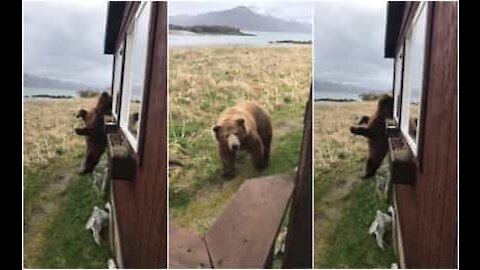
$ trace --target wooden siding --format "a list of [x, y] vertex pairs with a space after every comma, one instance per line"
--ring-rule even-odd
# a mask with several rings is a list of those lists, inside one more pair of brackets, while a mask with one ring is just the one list
[[292, 202], [291, 211], [289, 219], [290, 221], [285, 246], [285, 255], [283, 264], [283, 268], [312, 268], [312, 201], [312, 93], [311, 87], [310, 95], [305, 110], [303, 136], [299, 163], [298, 172], [295, 178], [295, 189], [292, 198]]
[[434, 2], [432, 13], [431, 43], [427, 65], [426, 90], [428, 94], [425, 98], [423, 141], [422, 168], [417, 173], [416, 181], [413, 186], [405, 185], [395, 185], [395, 193], [398, 205], [397, 211], [400, 219], [406, 264], [410, 268], [455, 268], [457, 264], [457, 149], [457, 3], [451, 2]]
[[[131, 182], [123, 181], [112, 181], [115, 204], [122, 252], [123, 263], [125, 268], [166, 268], [167, 229], [166, 210], [167, 182], [167, 84], [167, 7], [166, 2], [156, 2], [152, 4], [150, 40], [150, 56], [147, 73], [146, 88], [149, 97], [144, 102], [145, 109], [142, 116], [142, 129], [139, 140], [144, 140], [144, 150], [138, 152], [142, 155], [136, 157], [137, 165], [135, 180]], [[123, 39], [126, 27], [131, 20], [134, 12], [138, 7], [138, 3], [129, 2], [126, 7], [121, 29], [119, 40]]]

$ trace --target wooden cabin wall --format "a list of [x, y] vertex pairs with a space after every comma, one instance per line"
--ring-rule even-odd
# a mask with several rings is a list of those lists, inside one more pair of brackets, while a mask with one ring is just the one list
[[[140, 145], [139, 150], [141, 154], [136, 157], [137, 164], [135, 180], [131, 182], [119, 180], [112, 181], [118, 223], [124, 268], [166, 268], [167, 238], [167, 215], [166, 211], [167, 203], [166, 199], [167, 195], [167, 67], [167, 7], [166, 2], [156, 2], [152, 4], [150, 40], [150, 58], [147, 62], [146, 97], [143, 104], [142, 128], [139, 139], [143, 136], [144, 141]], [[124, 18], [128, 18], [122, 24], [119, 40], [124, 39], [126, 26], [138, 7], [138, 3], [128, 2], [126, 8]]]
[[305, 110], [304, 121], [303, 138], [301, 148], [300, 159], [297, 174], [295, 178], [295, 188], [292, 197], [292, 202], [289, 220], [288, 233], [285, 244], [285, 252], [283, 264], [283, 268], [313, 268], [312, 259], [312, 88], [311, 86], [310, 95]]
[[435, 2], [432, 6], [432, 27], [430, 48], [426, 74], [427, 90], [424, 124], [423, 153], [421, 171], [417, 172], [416, 180], [414, 186], [404, 185], [395, 185], [395, 191], [398, 207], [397, 209], [402, 229], [403, 247], [407, 268], [455, 268], [457, 264], [457, 157], [457, 34], [457, 2]]

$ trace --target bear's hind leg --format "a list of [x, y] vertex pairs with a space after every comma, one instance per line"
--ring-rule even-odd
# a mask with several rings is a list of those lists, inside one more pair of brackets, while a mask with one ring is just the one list
[[100, 159], [101, 155], [101, 153], [88, 153], [84, 163], [84, 168], [80, 173], [80, 175], [84, 175], [92, 172], [95, 167], [98, 163]]
[[271, 147], [271, 141], [272, 139], [271, 134], [269, 137], [264, 140], [263, 139], [264, 149], [264, 155], [263, 153], [264, 158], [264, 162], [265, 166], [268, 166], [269, 162], [269, 159]]
[[261, 140], [259, 138], [252, 146], [250, 150], [250, 152], [254, 165], [257, 170], [262, 170], [266, 167], [265, 158], [264, 156], [265, 152], [264, 150], [265, 148]]
[[370, 157], [367, 161], [366, 168], [366, 172], [364, 176], [362, 178], [364, 179], [369, 178], [373, 176], [374, 176], [380, 165], [380, 162], [378, 162], [371, 158]]

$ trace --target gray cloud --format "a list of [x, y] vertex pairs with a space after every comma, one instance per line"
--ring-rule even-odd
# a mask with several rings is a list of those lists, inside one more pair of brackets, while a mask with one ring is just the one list
[[386, 21], [386, 3], [377, 1], [381, 3], [367, 2], [315, 2], [314, 34], [315, 58], [315, 78], [342, 83], [348, 83], [374, 89], [387, 90], [391, 88], [392, 82], [392, 70], [393, 64], [392, 60], [383, 58]]
[[24, 2], [24, 71], [31, 74], [83, 83], [94, 86], [110, 86], [112, 56], [103, 54], [103, 47], [107, 6], [107, 1], [93, 1], [89, 3], [84, 3], [80, 1], [56, 2]]

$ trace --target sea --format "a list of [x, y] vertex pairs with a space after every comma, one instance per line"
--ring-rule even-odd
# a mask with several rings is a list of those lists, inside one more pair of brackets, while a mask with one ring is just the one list
[[67, 96], [78, 97], [78, 95], [77, 90], [69, 89], [53, 89], [49, 88], [29, 87], [24, 87], [23, 90], [23, 96], [43, 95], [58, 96]]
[[225, 35], [203, 34], [172, 32], [169, 36], [169, 47], [206, 47], [229, 46], [291, 46], [291, 44], [278, 43], [280, 44], [268, 43], [283, 40], [306, 41], [311, 41], [312, 37], [311, 33], [271, 32], [248, 31], [244, 30], [240, 32], [248, 34], [254, 34], [255, 36]]
[[338, 91], [323, 91], [315, 89], [314, 96], [315, 100], [322, 99], [326, 99], [343, 100], [345, 99], [359, 101], [361, 100], [359, 93], [350, 92]]
[[[318, 102], [323, 102], [318, 100], [320, 99], [341, 100], [348, 100], [361, 101], [360, 93], [351, 92], [343, 91], [328, 91], [315, 89], [314, 96], [315, 101]], [[412, 93], [411, 102], [414, 103], [418, 103], [420, 99], [420, 96], [416, 93]], [[376, 93], [378, 93], [376, 92], [372, 91], [369, 92]], [[384, 92], [378, 92], [379, 93], [386, 93]]]

